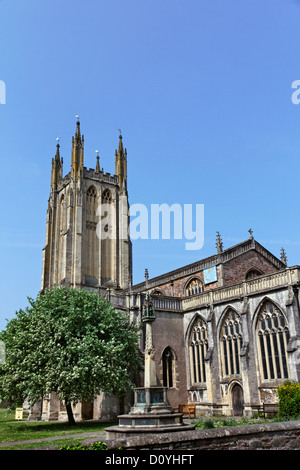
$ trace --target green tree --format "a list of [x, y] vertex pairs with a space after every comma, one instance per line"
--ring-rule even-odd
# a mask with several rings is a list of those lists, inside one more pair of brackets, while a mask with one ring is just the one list
[[277, 391], [279, 399], [279, 416], [283, 418], [289, 418], [296, 417], [300, 416], [300, 382], [286, 381], [282, 386], [278, 387]]
[[75, 404], [83, 400], [92, 400], [100, 391], [121, 396], [127, 388], [135, 386], [130, 379], [130, 373], [139, 366], [138, 341], [138, 326], [129, 322], [128, 314], [116, 310], [106, 300], [98, 298], [97, 294], [84, 290], [77, 290], [65, 287], [56, 287], [38, 295], [36, 300], [28, 299], [30, 304], [27, 308], [16, 313], [16, 317], [9, 322], [5, 330], [0, 333], [0, 339], [5, 342], [6, 352], [6, 363], [0, 366], [0, 396], [7, 399], [14, 405], [21, 405], [27, 396], [31, 406], [48, 393], [55, 392], [61, 400], [65, 401], [70, 424], [75, 424], [71, 404]]

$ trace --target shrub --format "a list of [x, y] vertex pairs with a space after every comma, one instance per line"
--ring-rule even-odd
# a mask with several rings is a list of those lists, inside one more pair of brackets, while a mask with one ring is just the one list
[[229, 426], [235, 426], [239, 424], [235, 419], [231, 418], [227, 419], [224, 419], [222, 423], [222, 426], [226, 427]]
[[279, 417], [290, 418], [296, 417], [300, 415], [300, 383], [288, 381], [286, 383], [279, 387], [277, 392], [279, 399]]
[[210, 429], [215, 427], [214, 425], [214, 421], [212, 420], [208, 420], [204, 422], [204, 428], [206, 429]]
[[60, 445], [59, 450], [108, 450], [108, 448], [105, 442], [99, 441], [94, 443], [90, 446], [82, 444], [66, 445], [61, 446]]

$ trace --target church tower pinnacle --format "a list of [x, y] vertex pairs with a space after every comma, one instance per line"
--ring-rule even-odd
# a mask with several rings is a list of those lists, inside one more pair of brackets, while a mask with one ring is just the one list
[[80, 129], [80, 124], [79, 117], [77, 114], [77, 118], [75, 135], [72, 139], [72, 143], [71, 164], [71, 175], [74, 180], [76, 180], [78, 176], [82, 175], [84, 162], [84, 135], [81, 136]]
[[63, 160], [60, 156], [60, 149], [59, 140], [57, 137], [56, 153], [54, 158], [52, 158], [51, 179], [51, 190], [54, 191], [57, 189], [57, 183], [62, 179], [63, 165]]
[[120, 187], [122, 192], [127, 192], [127, 149], [124, 150], [123, 145], [121, 130], [119, 129], [120, 134], [119, 137], [119, 143], [118, 150], [119, 151], [115, 150], [115, 174], [118, 175]]

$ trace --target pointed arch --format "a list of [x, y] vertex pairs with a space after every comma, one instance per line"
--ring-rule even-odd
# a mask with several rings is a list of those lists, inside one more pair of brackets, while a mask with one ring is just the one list
[[155, 288], [151, 293], [151, 295], [162, 296], [164, 296], [165, 295], [163, 291], [161, 289], [157, 288]]
[[201, 320], [206, 323], [206, 321], [203, 315], [200, 314], [202, 313], [196, 312], [193, 317], [190, 321], [185, 334], [185, 339], [187, 342], [189, 338], [192, 330], [194, 326], [197, 322]]
[[64, 237], [63, 237], [65, 229], [66, 221], [66, 217], [65, 210], [66, 206], [65, 201], [65, 196], [66, 195], [62, 194], [59, 201], [58, 225], [58, 262], [57, 281], [58, 285], [61, 282], [62, 278], [63, 253], [63, 247]]
[[220, 335], [220, 330], [221, 330], [224, 319], [230, 310], [231, 311], [235, 312], [236, 315], [239, 315], [237, 309], [230, 304], [226, 306], [221, 314], [217, 324], [217, 329], [219, 337]]
[[183, 291], [183, 296], [190, 296], [199, 294], [204, 291], [204, 284], [202, 279], [198, 276], [191, 276], [187, 281], [184, 286]]
[[86, 208], [87, 220], [94, 220], [92, 219], [96, 216], [97, 204], [97, 191], [94, 185], [92, 185], [87, 189], [86, 198]]
[[163, 382], [163, 386], [166, 387], [171, 388], [175, 387], [175, 358], [176, 358], [175, 354], [173, 350], [170, 346], [166, 346], [162, 353], [162, 358]]
[[86, 229], [85, 234], [86, 238], [85, 243], [85, 274], [91, 278], [95, 278], [98, 279], [99, 275], [99, 246], [98, 239], [96, 231], [98, 219], [97, 212], [97, 207], [98, 195], [96, 187], [93, 184], [88, 187], [86, 194]]
[[260, 303], [257, 309], [255, 319], [255, 334], [257, 345], [259, 368], [262, 380], [269, 381], [289, 378], [289, 370], [287, 352], [287, 348], [290, 336], [287, 318], [285, 314], [278, 304], [266, 296]]
[[205, 358], [207, 353], [208, 347], [208, 334], [207, 323], [203, 317], [198, 313], [197, 313], [192, 320], [187, 330], [187, 340], [189, 355], [190, 370], [191, 384], [194, 385], [202, 383], [206, 383], [206, 373]]
[[245, 280], [251, 280], [263, 275], [264, 274], [261, 270], [261, 269], [255, 267], [251, 267], [246, 273], [245, 278]]
[[106, 188], [102, 193], [102, 203], [111, 203], [112, 199], [112, 194], [110, 190], [111, 189]]
[[221, 352], [221, 368], [223, 377], [237, 376], [241, 374], [240, 353], [243, 341], [242, 324], [241, 317], [237, 310], [230, 306], [227, 306], [222, 315], [220, 324], [219, 337]]
[[253, 317], [253, 326], [255, 331], [257, 324], [260, 310], [261, 310], [265, 303], [266, 304], [268, 302], [272, 303], [274, 306], [275, 307], [282, 312], [285, 318], [286, 318], [286, 313], [282, 306], [275, 300], [270, 297], [267, 295], [265, 295], [259, 302], [255, 309]]

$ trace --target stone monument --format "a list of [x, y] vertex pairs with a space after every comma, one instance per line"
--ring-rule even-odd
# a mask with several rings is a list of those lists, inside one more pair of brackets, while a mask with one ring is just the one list
[[146, 329], [146, 336], [144, 356], [145, 356], [144, 377], [144, 387], [134, 388], [134, 404], [129, 413], [118, 416], [119, 425], [111, 427], [106, 429], [107, 438], [117, 438], [145, 433], [157, 434], [161, 433], [195, 429], [195, 425], [183, 423], [183, 413], [173, 412], [167, 398], [167, 387], [162, 387], [157, 385], [155, 360], [155, 351], [152, 338], [152, 324], [155, 320], [152, 302], [147, 292], [143, 308], [142, 321], [145, 325]]

